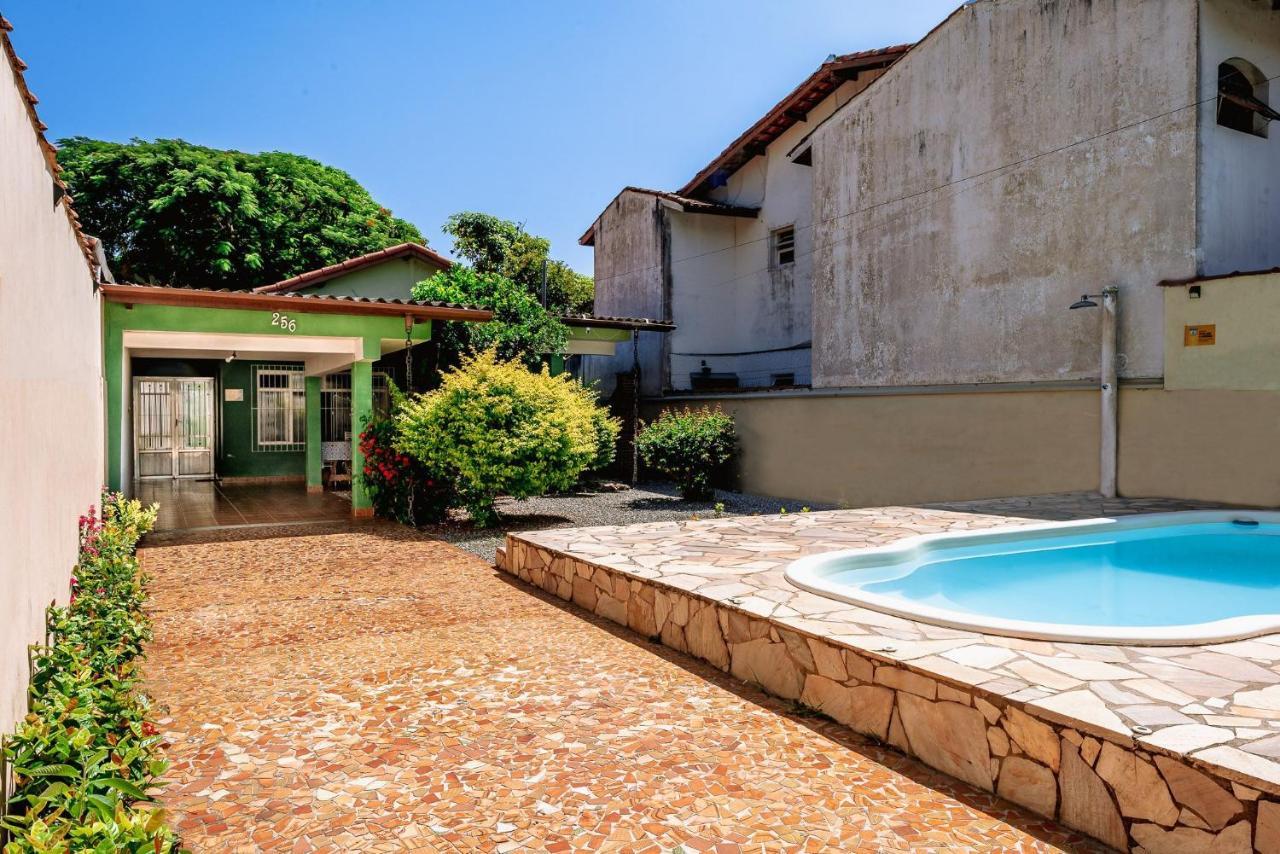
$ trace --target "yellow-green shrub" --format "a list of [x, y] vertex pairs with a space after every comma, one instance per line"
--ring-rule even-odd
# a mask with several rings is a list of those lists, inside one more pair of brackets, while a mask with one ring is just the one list
[[492, 350], [464, 360], [460, 366], [445, 373], [439, 388], [406, 404], [397, 419], [401, 435], [396, 448], [449, 478], [478, 525], [496, 522], [495, 499], [502, 494], [521, 499], [559, 489], [569, 489], [599, 455], [598, 407], [591, 392], [568, 375], [552, 376], [545, 370], [534, 374], [517, 361], [500, 361]]

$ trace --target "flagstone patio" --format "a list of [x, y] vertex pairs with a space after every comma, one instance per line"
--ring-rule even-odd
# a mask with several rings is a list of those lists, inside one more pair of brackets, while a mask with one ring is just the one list
[[164, 710], [162, 724], [173, 764], [164, 798], [187, 845], [195, 852], [318, 851], [717, 851], [1096, 850], [1095, 844], [992, 794], [967, 785], [698, 661], [503, 576], [474, 555], [395, 526], [343, 524], [153, 534], [141, 552], [144, 569], [153, 576], [155, 631], [147, 664], [148, 687]]
[[1031, 641], [949, 629], [875, 612], [802, 591], [783, 577], [785, 566], [802, 555], [885, 544], [913, 535], [1014, 524], [1204, 507], [1163, 500], [1103, 500], [1095, 495], [1061, 495], [916, 507], [899, 507], [523, 533], [511, 536], [498, 564], [508, 571], [558, 596], [790, 700], [797, 701], [985, 790], [994, 791], [1120, 849], [1280, 851], [1280, 635], [1195, 647], [1134, 647]]

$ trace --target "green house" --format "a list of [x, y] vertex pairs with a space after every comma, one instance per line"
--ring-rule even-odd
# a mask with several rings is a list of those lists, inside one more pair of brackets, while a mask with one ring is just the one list
[[[216, 479], [224, 483], [295, 483], [313, 492], [350, 481], [353, 514], [368, 515], [371, 505], [356, 473], [364, 466], [358, 439], [360, 427], [387, 398], [389, 382], [406, 385], [406, 371], [418, 346], [430, 340], [434, 321], [489, 321], [490, 311], [411, 299], [412, 285], [449, 266], [449, 260], [420, 245], [402, 244], [249, 291], [220, 291], [132, 284], [103, 284], [108, 483], [112, 489], [128, 489], [139, 482]], [[565, 319], [572, 331], [567, 355], [610, 354], [638, 328], [663, 328], [653, 322], [583, 316]]]

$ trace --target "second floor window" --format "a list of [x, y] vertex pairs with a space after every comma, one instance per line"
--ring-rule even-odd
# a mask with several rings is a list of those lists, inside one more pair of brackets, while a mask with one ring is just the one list
[[795, 250], [795, 231], [794, 226], [787, 226], [774, 231], [772, 237], [774, 265], [779, 267], [794, 263], [796, 255]]
[[1268, 123], [1278, 116], [1267, 102], [1269, 89], [1267, 80], [1257, 67], [1243, 59], [1235, 58], [1218, 65], [1218, 102], [1217, 123], [1224, 127], [1261, 137], [1267, 137]]

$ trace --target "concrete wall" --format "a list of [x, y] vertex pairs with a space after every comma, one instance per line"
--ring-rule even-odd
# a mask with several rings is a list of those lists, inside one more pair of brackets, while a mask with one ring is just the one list
[[306, 293], [346, 295], [375, 298], [398, 299], [410, 299], [413, 285], [431, 276], [444, 268], [424, 261], [419, 258], [410, 256], [390, 259], [376, 265], [356, 270], [323, 282], [316, 286], [304, 289]]
[[[1165, 387], [1172, 390], [1201, 389], [1264, 390], [1280, 391], [1280, 329], [1275, 321], [1280, 315], [1280, 274], [1265, 274], [1199, 282], [1200, 297], [1192, 300], [1190, 286], [1164, 287], [1165, 323]], [[1184, 334], [1187, 326], [1199, 326], [1211, 323], [1215, 328], [1215, 344], [1185, 347]]]
[[[658, 198], [650, 194], [624, 191], [603, 212], [596, 222], [594, 272], [597, 286], [594, 313], [601, 316], [642, 317], [665, 320], [671, 317], [666, 273], [667, 239], [663, 222], [663, 209]], [[661, 333], [647, 333], [640, 336], [639, 349], [643, 393], [651, 395], [660, 394], [665, 385], [665, 351]], [[582, 379], [599, 383], [602, 395], [612, 394], [615, 373], [630, 371], [632, 364], [631, 346], [620, 345], [616, 357], [595, 356], [584, 359]]]
[[1118, 488], [1125, 496], [1160, 496], [1272, 507], [1280, 506], [1280, 455], [1276, 450], [1280, 432], [1280, 395], [1273, 391], [1200, 390], [1149, 390], [1134, 390], [1121, 395]]
[[[1216, 125], [1218, 64], [1239, 57], [1251, 62], [1267, 79], [1280, 75], [1280, 12], [1271, 11], [1271, 4], [1247, 0], [1200, 0], [1200, 97], [1206, 101], [1200, 106], [1200, 218], [1201, 272], [1210, 275], [1280, 266], [1280, 148], [1280, 129], [1273, 124], [1268, 138], [1261, 138]], [[1269, 83], [1271, 105], [1280, 104], [1280, 79]]]
[[0, 243], [0, 731], [7, 732], [26, 709], [27, 645], [43, 638], [44, 608], [53, 600], [65, 601], [69, 577], [77, 555], [77, 518], [96, 502], [104, 470], [101, 323], [92, 275], [64, 209], [53, 204], [53, 182], [10, 63], [0, 57]]
[[[740, 440], [739, 488], [743, 491], [794, 500], [871, 506], [1092, 490], [1098, 485], [1098, 395], [1088, 390], [930, 393], [870, 395], [804, 393], [794, 396], [722, 397], [713, 402], [735, 417]], [[687, 405], [673, 400], [667, 406]]]
[[1098, 376], [1097, 315], [1064, 310], [1080, 293], [1118, 284], [1121, 290], [1121, 375], [1157, 378], [1162, 368], [1161, 296], [1150, 283], [1195, 273], [1196, 130], [1194, 109], [1117, 130], [1195, 101], [1196, 5], [1192, 0], [983, 0], [963, 8], [814, 134], [815, 281], [814, 286], [814, 385], [828, 387], [1058, 380]]

